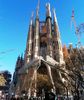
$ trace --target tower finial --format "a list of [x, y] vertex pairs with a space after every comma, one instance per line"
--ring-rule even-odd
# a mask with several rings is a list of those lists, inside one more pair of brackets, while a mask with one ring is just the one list
[[50, 7], [50, 3], [46, 3], [46, 7], [47, 13], [46, 12], [47, 15], [45, 16], [49, 17], [50, 16], [51, 17]]
[[55, 9], [53, 7], [52, 11], [53, 10], [54, 21], [57, 23], [56, 12], [55, 14]]
[[31, 18], [30, 25], [32, 25], [33, 21], [34, 12], [32, 12]]
[[39, 15], [39, 10], [40, 4], [40, 0], [38, 0], [38, 4], [36, 10], [36, 17], [40, 16]]
[[55, 22], [58, 29], [59, 30], [58, 22], [57, 19], [55, 9], [53, 7], [53, 11], [54, 21]]

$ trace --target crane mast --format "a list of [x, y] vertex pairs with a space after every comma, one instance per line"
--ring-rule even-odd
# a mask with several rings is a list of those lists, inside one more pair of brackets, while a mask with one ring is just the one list
[[75, 32], [77, 36], [78, 40], [77, 45], [77, 47], [81, 45], [80, 38], [80, 32], [79, 28], [78, 28], [76, 23], [74, 14], [74, 10], [72, 10], [71, 23], [72, 21], [75, 29]]

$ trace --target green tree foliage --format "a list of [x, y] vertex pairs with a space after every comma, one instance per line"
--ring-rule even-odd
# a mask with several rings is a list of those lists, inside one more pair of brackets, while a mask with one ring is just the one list
[[3, 75], [0, 75], [0, 86], [5, 86], [6, 80]]

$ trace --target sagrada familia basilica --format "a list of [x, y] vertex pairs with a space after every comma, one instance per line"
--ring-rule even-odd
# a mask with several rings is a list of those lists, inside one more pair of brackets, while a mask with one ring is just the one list
[[[15, 71], [13, 77], [13, 89], [15, 93], [20, 94], [21, 94], [22, 91], [26, 91], [28, 94], [28, 96], [37, 96], [37, 95], [42, 93], [43, 91], [47, 91], [51, 90], [56, 93], [62, 94], [66, 94], [66, 88], [69, 84], [67, 80], [69, 80], [67, 74], [65, 74], [68, 73], [65, 66], [65, 63], [63, 55], [63, 49], [61, 41], [59, 28], [56, 15], [55, 9], [51, 10], [53, 11], [51, 12], [50, 7], [50, 3], [46, 3], [46, 17], [44, 21], [41, 21], [39, 17], [39, 6], [37, 6], [36, 13], [36, 17], [34, 21], [33, 16], [33, 14], [32, 14], [30, 22], [28, 31], [28, 35], [26, 44], [26, 48], [24, 56], [24, 58], [19, 56], [17, 60], [16, 65]], [[52, 13], [53, 16], [51, 16], [51, 13]], [[63, 73], [63, 72], [67, 72], [65, 73]]]

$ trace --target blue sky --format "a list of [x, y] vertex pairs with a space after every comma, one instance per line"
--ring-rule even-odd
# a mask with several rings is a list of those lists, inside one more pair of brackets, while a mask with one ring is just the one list
[[[12, 73], [14, 72], [16, 60], [17, 60], [18, 55], [24, 54], [25, 49], [26, 47], [26, 43], [28, 30], [28, 26], [29, 24], [32, 11], [34, 11], [34, 19], [35, 17], [36, 12], [36, 8], [38, 0], [0, 0], [0, 52], [6, 51], [11, 50], [9, 49], [14, 49], [14, 50], [10, 52], [5, 52], [7, 53], [3, 54], [0, 53], [0, 71], [3, 70], [8, 70]], [[62, 44], [66, 44], [68, 47], [68, 43], [73, 43], [74, 47], [77, 42], [77, 38], [75, 34], [74, 28], [72, 25], [72, 30], [70, 26], [71, 20], [71, 16], [72, 10], [74, 7], [75, 14], [75, 18], [77, 26], [78, 25], [84, 22], [84, 0], [40, 0], [40, 18], [41, 20], [45, 20], [45, 14], [46, 14], [45, 10], [46, 10], [45, 6], [46, 2], [50, 2], [51, 6], [51, 11], [53, 7], [54, 8], [56, 9], [56, 13], [58, 21], [60, 32], [61, 34]], [[84, 46], [84, 36], [82, 33], [81, 41]]]

